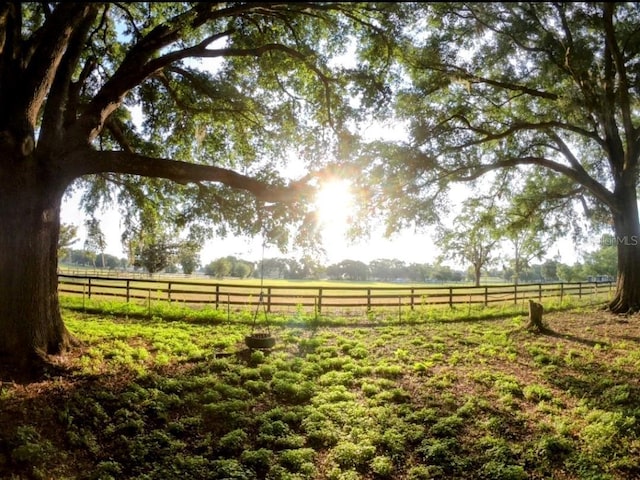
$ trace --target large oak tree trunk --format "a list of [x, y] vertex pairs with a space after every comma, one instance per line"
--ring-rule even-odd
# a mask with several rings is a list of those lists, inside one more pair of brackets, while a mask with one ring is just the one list
[[617, 246], [618, 262], [617, 284], [615, 297], [609, 304], [610, 310], [615, 313], [630, 313], [640, 311], [640, 224], [638, 216], [637, 197], [634, 188], [629, 188], [623, 197], [622, 206], [619, 212], [613, 214], [614, 232], [614, 239]]
[[60, 225], [60, 208], [64, 185], [53, 186], [51, 180], [44, 172], [28, 175], [13, 172], [10, 179], [6, 170], [0, 173], [3, 187], [0, 191], [0, 358], [4, 364], [12, 364], [24, 371], [37, 364], [48, 354], [62, 353], [72, 343], [72, 338], [64, 326], [59, 309], [57, 285], [57, 248]]

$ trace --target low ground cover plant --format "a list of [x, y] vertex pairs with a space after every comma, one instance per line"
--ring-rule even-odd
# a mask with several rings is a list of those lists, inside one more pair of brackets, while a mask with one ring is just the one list
[[278, 323], [271, 328], [277, 342], [272, 352], [248, 351], [242, 340], [251, 330], [250, 323], [129, 317], [65, 310], [66, 325], [85, 343], [81, 350], [65, 359], [60, 371], [36, 382], [20, 384], [4, 378], [0, 390], [0, 478], [17, 479], [435, 479], [640, 479], [640, 325], [635, 318], [617, 317], [593, 308], [547, 314], [549, 333], [537, 336], [522, 328], [527, 320], [520, 315], [480, 320], [426, 320], [409, 323], [333, 324]]

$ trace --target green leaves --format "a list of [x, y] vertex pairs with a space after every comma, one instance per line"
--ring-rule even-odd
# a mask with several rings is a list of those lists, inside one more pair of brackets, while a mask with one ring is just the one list
[[499, 220], [496, 216], [496, 209], [483, 210], [483, 206], [474, 201], [466, 201], [462, 211], [453, 222], [453, 226], [441, 228], [438, 233], [438, 238], [441, 249], [447, 257], [461, 260], [470, 264], [473, 268], [476, 285], [479, 285], [481, 272], [495, 260], [495, 252], [500, 236], [498, 225]]
[[[230, 231], [253, 234], [264, 229], [253, 198], [273, 187], [285, 192], [292, 181], [313, 171], [303, 184], [329, 164], [347, 161], [352, 152], [339, 143], [341, 138], [355, 135], [360, 121], [373, 111], [382, 111], [380, 100], [390, 98], [383, 76], [392, 63], [398, 20], [407, 16], [406, 7], [358, 3], [276, 4], [157, 3], [65, 5], [23, 4], [13, 14], [22, 31], [0, 56], [4, 70], [14, 76], [0, 88], [0, 104], [17, 93], [3, 86], [23, 83], [38, 93], [35, 101], [19, 100], [39, 112], [23, 112], [11, 121], [38, 132], [37, 157], [47, 171], [55, 172], [52, 182], [81, 189], [88, 212], [117, 203], [123, 215], [125, 228], [141, 221], [140, 211], [154, 211], [169, 224], [176, 224], [183, 234], [223, 235]], [[306, 218], [311, 195], [292, 196], [285, 202], [281, 198], [269, 213], [271, 225], [265, 237], [282, 247], [294, 240], [307, 246], [316, 240]], [[188, 170], [189, 165], [220, 167], [242, 175], [232, 182], [220, 177], [213, 181], [203, 168]], [[54, 63], [46, 52], [50, 45], [59, 45]], [[175, 173], [178, 168], [192, 173], [187, 179]], [[346, 66], [352, 54], [361, 65]], [[38, 78], [32, 72], [46, 72], [46, 78]], [[25, 59], [19, 70], [16, 58]], [[192, 181], [188, 186], [174, 184]]]
[[[413, 26], [406, 28], [415, 34], [407, 38], [408, 46], [397, 58], [411, 82], [398, 86], [395, 107], [397, 116], [409, 123], [410, 140], [407, 146], [416, 154], [387, 159], [407, 173], [406, 180], [427, 195], [439, 193], [441, 183], [490, 178], [486, 183], [495, 183], [500, 177], [487, 177], [488, 172], [528, 165], [540, 167], [518, 170], [518, 174], [530, 180], [507, 187], [514, 193], [522, 185], [526, 190], [522, 196], [530, 196], [534, 186], [539, 189], [538, 206], [542, 212], [575, 210], [579, 203], [600, 203], [612, 209], [612, 182], [623, 170], [622, 145], [637, 118], [625, 117], [630, 99], [638, 93], [616, 82], [635, 79], [637, 73], [630, 67], [638, 53], [630, 53], [626, 60], [613, 66], [616, 49], [625, 50], [629, 38], [627, 5], [612, 6], [617, 18], [605, 27], [602, 8], [581, 3], [563, 4], [477, 4], [438, 3], [417, 5]], [[404, 212], [409, 219], [418, 214], [419, 206], [415, 204]], [[617, 154], [604, 145], [609, 141], [620, 142]], [[609, 36], [610, 48], [603, 47], [602, 38]], [[615, 84], [621, 87], [606, 93], [607, 86]], [[425, 31], [421, 21], [433, 28]], [[637, 163], [635, 152], [629, 165]], [[386, 179], [396, 179], [391, 173]]]

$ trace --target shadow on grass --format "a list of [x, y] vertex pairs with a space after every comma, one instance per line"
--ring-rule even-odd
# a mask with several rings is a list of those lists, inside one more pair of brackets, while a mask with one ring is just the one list
[[550, 337], [567, 340], [576, 343], [591, 347], [599, 346], [602, 347], [606, 347], [610, 345], [608, 342], [590, 339], [584, 338], [574, 335], [557, 332], [547, 327], [544, 331], [539, 334]]
[[636, 343], [640, 343], [640, 337], [635, 336], [623, 335], [617, 335], [614, 337], [622, 340], [629, 341]]

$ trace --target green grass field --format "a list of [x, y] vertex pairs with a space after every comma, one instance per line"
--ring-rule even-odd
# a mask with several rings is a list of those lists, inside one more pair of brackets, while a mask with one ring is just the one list
[[270, 326], [277, 345], [271, 352], [247, 351], [242, 339], [252, 331], [250, 322], [160, 318], [128, 318], [119, 314], [88, 314], [64, 309], [68, 327], [85, 345], [59, 362], [62, 372], [28, 385], [3, 381], [0, 391], [0, 478], [17, 479], [408, 479], [640, 479], [640, 324], [637, 318], [619, 318], [588, 306], [562, 312], [546, 313], [549, 335], [533, 335], [522, 328], [526, 319], [519, 315], [470, 321], [454, 315], [437, 319], [422, 318], [410, 324], [337, 321], [320, 325], [285, 319]]
[[269, 311], [290, 315], [302, 311], [306, 314], [313, 313], [338, 316], [379, 315], [385, 310], [394, 309], [424, 316], [426, 310], [432, 311], [443, 306], [474, 309], [478, 307], [499, 306], [506, 308], [510, 305], [527, 309], [528, 299], [561, 302], [568, 298], [598, 302], [609, 299], [613, 291], [610, 284], [525, 284], [521, 285], [495, 284], [476, 287], [467, 285], [367, 282], [268, 279], [264, 283], [258, 279], [244, 279], [218, 280], [198, 277], [188, 279], [163, 275], [152, 279], [139, 278], [61, 277], [59, 287], [60, 293], [66, 296], [81, 297], [84, 305], [87, 300], [111, 300], [117, 298], [135, 305], [148, 305], [169, 302], [208, 308], [240, 311], [255, 308], [259, 301], [261, 293]]

